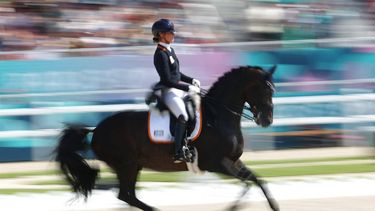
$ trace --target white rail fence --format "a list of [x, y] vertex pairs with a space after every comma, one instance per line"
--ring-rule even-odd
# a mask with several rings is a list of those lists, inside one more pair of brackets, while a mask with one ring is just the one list
[[[113, 104], [109, 105], [96, 105], [74, 106], [49, 107], [37, 108], [4, 109], [0, 109], [0, 116], [24, 116], [43, 115], [60, 114], [75, 113], [110, 112], [114, 112], [130, 110], [147, 110], [148, 106], [145, 104]], [[350, 115], [352, 116], [336, 117], [313, 117], [283, 118], [278, 118], [274, 119], [273, 126], [288, 126], [297, 125], [320, 124], [335, 124], [358, 123], [375, 122], [375, 115]], [[274, 98], [274, 105], [302, 104], [338, 102], [356, 102], [375, 101], [375, 94], [371, 93], [367, 94], [333, 95], [317, 96], [287, 97]], [[42, 129], [40, 130], [24, 130], [2, 131], [0, 133], [0, 138], [29, 137], [46, 137], [57, 136], [61, 129]], [[248, 121], [242, 121], [242, 127], [256, 127], [255, 123]]]

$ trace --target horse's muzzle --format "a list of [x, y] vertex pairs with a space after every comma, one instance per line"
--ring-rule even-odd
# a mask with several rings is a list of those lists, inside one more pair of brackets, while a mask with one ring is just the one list
[[268, 114], [262, 113], [264, 112], [259, 112], [255, 121], [256, 123], [257, 124], [261, 126], [262, 127], [266, 127], [270, 126], [273, 122], [273, 117], [272, 113]]

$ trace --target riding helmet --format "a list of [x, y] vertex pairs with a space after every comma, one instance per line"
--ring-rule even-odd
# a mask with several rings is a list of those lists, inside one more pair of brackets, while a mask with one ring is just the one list
[[168, 19], [159, 19], [161, 20], [157, 20], [152, 26], [152, 33], [156, 38], [158, 35], [158, 33], [163, 32], [170, 32], [174, 33], [175, 31], [173, 22]]

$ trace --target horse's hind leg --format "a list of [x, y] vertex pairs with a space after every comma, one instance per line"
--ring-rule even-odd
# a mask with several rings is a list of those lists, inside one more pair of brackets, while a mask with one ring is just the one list
[[141, 201], [136, 197], [135, 191], [135, 187], [137, 179], [138, 174], [140, 170], [136, 163], [129, 163], [125, 164], [122, 164], [122, 165], [115, 168], [119, 182], [119, 191], [118, 198], [132, 206], [133, 206], [145, 211], [153, 211], [154, 209]]

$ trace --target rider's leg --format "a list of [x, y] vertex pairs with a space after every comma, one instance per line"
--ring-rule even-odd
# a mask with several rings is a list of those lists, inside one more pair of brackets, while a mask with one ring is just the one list
[[184, 97], [185, 93], [184, 91], [172, 88], [168, 89], [163, 92], [163, 96], [164, 102], [175, 117], [177, 118], [181, 115], [183, 115], [184, 120], [187, 121], [188, 121], [188, 115], [185, 106], [185, 104], [182, 98]]
[[164, 92], [163, 97], [164, 95], [164, 101], [174, 116], [176, 116], [178, 120], [176, 125], [174, 137], [175, 137], [175, 149], [174, 158], [175, 162], [181, 161], [184, 160], [184, 155], [182, 151], [182, 148], [186, 132], [186, 123], [188, 120], [188, 115], [186, 111], [185, 105], [181, 97], [184, 95], [183, 91], [175, 89], [172, 88]]
[[183, 154], [182, 148], [184, 144], [184, 140], [186, 135], [186, 122], [183, 116], [184, 115], [180, 115], [177, 121], [175, 129], [174, 140], [174, 158], [173, 158], [176, 163], [179, 162], [184, 161], [185, 159], [184, 152]]

